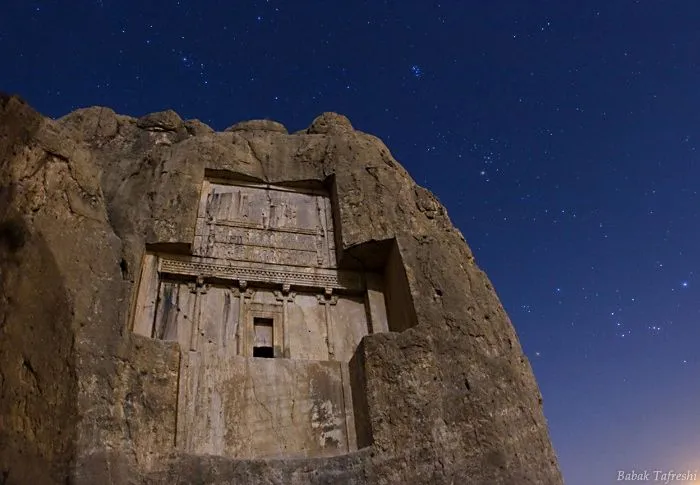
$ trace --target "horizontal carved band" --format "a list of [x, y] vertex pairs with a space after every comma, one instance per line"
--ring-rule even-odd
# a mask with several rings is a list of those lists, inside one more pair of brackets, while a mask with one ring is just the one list
[[[205, 220], [205, 223], [210, 226], [218, 226], [248, 229], [263, 231], [267, 233], [272, 232], [277, 232], [315, 236], [323, 233], [320, 228], [285, 227], [269, 226], [265, 226], [258, 223], [246, 221], [239, 219], [231, 220], [214, 219], [210, 220]], [[328, 232], [332, 232], [332, 230], [328, 230]]]
[[359, 292], [364, 291], [364, 280], [359, 272], [314, 268], [304, 269], [295, 267], [260, 263], [240, 262], [228, 262], [224, 264], [215, 262], [198, 260], [193, 258], [185, 259], [166, 258], [160, 257], [158, 271], [166, 274], [197, 276], [230, 280], [267, 283], [322, 289], [336, 289]]

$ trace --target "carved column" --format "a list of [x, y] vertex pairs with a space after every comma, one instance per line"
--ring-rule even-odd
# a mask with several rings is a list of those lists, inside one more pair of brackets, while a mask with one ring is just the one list
[[282, 333], [283, 333], [283, 357], [288, 358], [290, 357], [290, 334], [288, 312], [288, 303], [293, 303], [297, 292], [292, 292], [290, 284], [284, 284], [282, 290], [275, 291], [275, 296], [277, 300], [282, 302], [283, 308]]
[[188, 286], [191, 293], [195, 294], [195, 299], [193, 317], [190, 340], [190, 351], [196, 351], [198, 346], [198, 340], [200, 332], [200, 319], [202, 295], [206, 294], [210, 286], [209, 284], [205, 284], [202, 276], [198, 276], [195, 283], [188, 283]]
[[[231, 316], [229, 316], [228, 320], [222, 321], [223, 328], [222, 329], [222, 344], [225, 348], [229, 346], [229, 339], [233, 338], [235, 343], [233, 343], [237, 355], [237, 343], [238, 329], [240, 324], [239, 317], [236, 317], [235, 323], [235, 328], [233, 332], [233, 336], [231, 336], [230, 321], [231, 323]], [[227, 289], [229, 290], [232, 298], [240, 299], [240, 289], [236, 286], [232, 286]], [[239, 311], [240, 314], [240, 308]]]
[[334, 333], [333, 335], [334, 327], [333, 314], [331, 307], [336, 305], [338, 300], [338, 296], [332, 294], [332, 288], [326, 288], [324, 291], [324, 295], [317, 295], [317, 298], [320, 304], [324, 305], [325, 309], [326, 331], [327, 329], [326, 339], [328, 348], [329, 360], [334, 360], [335, 355], [334, 342]]
[[252, 355], [248, 345], [250, 329], [246, 318], [246, 300], [250, 300], [254, 294], [254, 290], [247, 287], [247, 281], [242, 280], [238, 282], [239, 310], [239, 315], [238, 324], [236, 328], [236, 351], [237, 355], [246, 356]]

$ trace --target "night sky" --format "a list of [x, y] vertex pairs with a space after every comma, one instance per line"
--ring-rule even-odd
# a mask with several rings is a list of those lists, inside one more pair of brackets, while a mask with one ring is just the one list
[[136, 116], [173, 107], [184, 118], [198, 118], [219, 130], [245, 119], [270, 118], [284, 123], [291, 132], [304, 128], [323, 110], [346, 114], [357, 129], [380, 136], [413, 177], [436, 194], [474, 251], [478, 264], [487, 272], [512, 319], [541, 388], [553, 442], [568, 485], [616, 484], [617, 470], [700, 470], [700, 195], [700, 3], [696, 0], [409, 1], [143, 1], [111, 0], [77, 2], [4, 0], [0, 17], [0, 89], [20, 95], [41, 112], [55, 118], [81, 107], [103, 105]]

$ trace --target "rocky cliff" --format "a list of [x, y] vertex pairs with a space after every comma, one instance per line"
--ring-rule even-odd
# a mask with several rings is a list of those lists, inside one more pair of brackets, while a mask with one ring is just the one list
[[[291, 134], [279, 123], [261, 120], [238, 123], [221, 133], [196, 120], [184, 121], [171, 110], [134, 119], [100, 107], [79, 110], [57, 120], [46, 119], [17, 97], [1, 96], [0, 101], [0, 483], [145, 484], [157, 483], [346, 484], [562, 484], [544, 417], [540, 392], [513, 328], [488, 278], [476, 265], [470, 249], [436, 197], [413, 181], [378, 138], [355, 130], [345, 116], [323, 113], [304, 131]], [[186, 253], [192, 243], [202, 181], [212, 176], [286, 185], [317, 183], [328, 188], [333, 204], [339, 267], [379, 269], [388, 265], [399, 267], [407, 282], [406, 306], [395, 312], [390, 332], [365, 335], [354, 354], [353, 365], [360, 370], [358, 399], [367, 427], [357, 451], [327, 458], [234, 460], [226, 457], [189, 455], [178, 451], [167, 432], [175, 427], [179, 351], [177, 343], [149, 339], [130, 332], [130, 314], [146, 249]]]

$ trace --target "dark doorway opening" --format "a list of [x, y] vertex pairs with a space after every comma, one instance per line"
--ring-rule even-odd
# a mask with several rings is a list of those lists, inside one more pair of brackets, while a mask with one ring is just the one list
[[273, 337], [274, 321], [270, 318], [264, 318], [254, 317], [254, 338], [253, 357], [274, 358], [274, 341]]
[[253, 357], [272, 358], [274, 358], [274, 351], [273, 347], [254, 347], [253, 350]]

